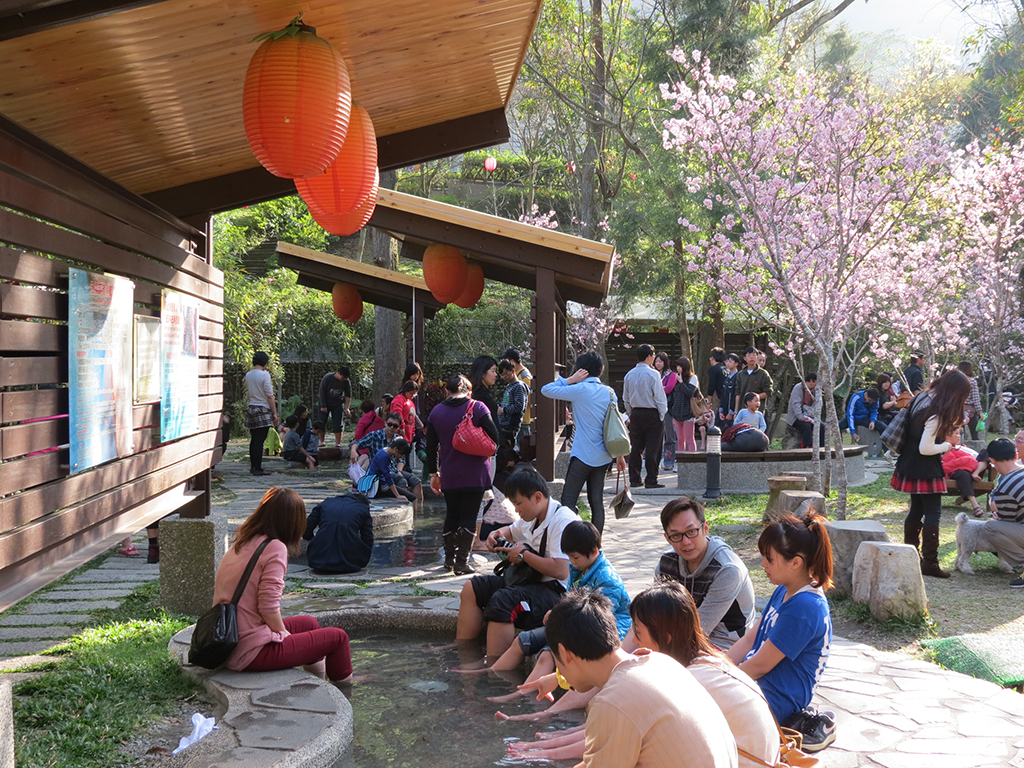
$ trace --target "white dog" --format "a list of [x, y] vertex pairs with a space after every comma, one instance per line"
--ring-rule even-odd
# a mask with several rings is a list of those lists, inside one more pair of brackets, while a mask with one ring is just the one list
[[[957, 555], [954, 567], [965, 574], [974, 575], [969, 563], [970, 556], [976, 552], [993, 552], [994, 548], [987, 538], [984, 520], [977, 520], [970, 518], [966, 513], [962, 512], [955, 516], [956, 526]], [[1014, 569], [997, 553], [997, 566], [1003, 573], [1013, 573]]]

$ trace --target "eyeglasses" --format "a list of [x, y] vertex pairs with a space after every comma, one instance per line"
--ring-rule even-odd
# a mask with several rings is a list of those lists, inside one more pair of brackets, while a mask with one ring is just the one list
[[683, 532], [674, 532], [670, 534], [666, 534], [667, 539], [673, 543], [678, 543], [682, 541], [684, 537], [690, 539], [696, 538], [704, 529], [704, 524], [702, 524], [698, 527], [689, 529]]
[[386, 426], [391, 428], [396, 429], [400, 428], [400, 424], [388, 422]]

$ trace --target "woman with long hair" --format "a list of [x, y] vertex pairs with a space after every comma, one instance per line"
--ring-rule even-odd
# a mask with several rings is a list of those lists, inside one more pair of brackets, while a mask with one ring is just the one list
[[[629, 606], [638, 647], [668, 655], [687, 668], [718, 704], [735, 738], [740, 752], [738, 765], [742, 768], [754, 768], [766, 762], [775, 766], [779, 757], [779, 734], [767, 702], [756, 683], [727, 659], [708, 639], [702, 630], [697, 607], [690, 593], [679, 582], [667, 581], [658, 584], [637, 595]], [[581, 727], [554, 738], [533, 742], [514, 742], [509, 745], [509, 754], [520, 759], [580, 759], [584, 752], [584, 733]]]
[[963, 372], [954, 369], [933, 380], [929, 388], [916, 396], [908, 407], [904, 446], [896, 463], [891, 483], [893, 489], [910, 494], [910, 507], [904, 523], [904, 542], [920, 549], [922, 574], [946, 579], [951, 575], [940, 567], [938, 558], [941, 506], [941, 496], [947, 490], [941, 456], [953, 447], [945, 436], [959, 434], [964, 422], [965, 403], [970, 393], [970, 381]]
[[484, 404], [490, 413], [492, 419], [496, 425], [498, 404], [489, 389], [496, 383], [498, 375], [496, 358], [486, 355], [476, 357], [472, 362], [469, 374], [473, 399]]
[[883, 372], [877, 375], [875, 389], [880, 393], [878, 416], [878, 420], [884, 424], [889, 424], [895, 416], [898, 411], [897, 402], [897, 395], [893, 387], [893, 383], [891, 375]]
[[490, 457], [465, 454], [453, 446], [453, 438], [460, 423], [468, 411], [473, 425], [482, 428], [497, 444], [498, 430], [486, 406], [480, 401], [470, 398], [470, 382], [466, 377], [456, 374], [446, 384], [448, 397], [432, 409], [427, 419], [426, 446], [426, 467], [431, 476], [430, 485], [434, 493], [443, 493], [446, 504], [446, 516], [443, 528], [443, 536], [445, 557], [444, 566], [446, 570], [453, 570], [457, 575], [470, 574], [476, 572], [468, 560], [476, 535], [476, 520], [484, 492], [491, 487]]
[[250, 559], [263, 542], [269, 541], [256, 563], [237, 606], [239, 642], [226, 664], [229, 669], [240, 671], [272, 671], [303, 665], [311, 671], [336, 683], [346, 683], [353, 678], [348, 634], [338, 627], [321, 628], [317, 620], [309, 615], [282, 618], [280, 609], [289, 552], [298, 553], [300, 540], [306, 528], [305, 504], [296, 492], [279, 487], [271, 487], [264, 495], [256, 509], [236, 531], [233, 545], [222, 559], [216, 574], [214, 604], [230, 602]]
[[654, 367], [661, 377], [662, 384], [668, 403], [668, 409], [665, 416], [663, 432], [664, 436], [662, 468], [666, 471], [672, 471], [675, 467], [676, 459], [675, 455], [678, 443], [671, 413], [673, 393], [677, 379], [677, 374], [672, 365], [669, 356], [663, 352], [657, 354], [655, 358]]
[[693, 373], [690, 360], [685, 357], [680, 357], [675, 361], [676, 375], [676, 380], [672, 394], [673, 402], [670, 412], [673, 420], [678, 448], [683, 451], [696, 451], [696, 444], [694, 436], [694, 418], [691, 407], [691, 397], [698, 392], [698, 377]]

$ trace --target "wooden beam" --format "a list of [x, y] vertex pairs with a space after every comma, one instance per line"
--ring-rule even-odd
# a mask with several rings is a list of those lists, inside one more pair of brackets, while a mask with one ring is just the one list
[[[557, 308], [554, 272], [549, 269], [537, 269], [535, 361], [534, 381], [543, 384], [556, 380], [556, 333], [555, 320]], [[555, 458], [556, 408], [555, 400], [538, 395], [532, 422], [536, 436], [536, 468], [549, 481], [554, 479]]]
[[[390, 170], [486, 147], [498, 145], [508, 141], [510, 133], [503, 109], [497, 109], [378, 138], [378, 165], [381, 171]], [[259, 165], [248, 169], [149, 193], [144, 197], [153, 204], [179, 218], [194, 221], [196, 217], [225, 211], [297, 193], [293, 181], [274, 176]]]
[[37, 0], [16, 0], [12, 2], [0, 2], [0, 41], [15, 39], [38, 32], [155, 4], [163, 0], [70, 0], [66, 2], [42, 3]]

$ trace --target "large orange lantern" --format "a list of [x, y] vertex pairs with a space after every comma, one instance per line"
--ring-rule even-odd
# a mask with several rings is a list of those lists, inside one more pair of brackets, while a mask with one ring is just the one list
[[357, 320], [362, 314], [362, 300], [358, 289], [353, 285], [345, 283], [337, 283], [333, 286], [332, 295], [333, 310], [336, 316], [343, 320], [356, 322], [351, 319], [354, 315]]
[[362, 317], [363, 313], [363, 305], [361, 300], [354, 312], [343, 319], [347, 322], [354, 324]]
[[444, 303], [450, 303], [460, 297], [465, 287], [468, 276], [468, 266], [461, 252], [453, 246], [434, 244], [426, 248], [423, 257], [423, 276], [428, 288], [437, 300]]
[[252, 150], [261, 164], [274, 175], [286, 178], [299, 178], [323, 173], [334, 161], [346, 139], [351, 113], [351, 86], [346, 66], [338, 51], [327, 41], [317, 36], [314, 28], [300, 23], [300, 15], [286, 29], [261, 36], [264, 40], [253, 56], [246, 73], [243, 96], [243, 113], [246, 135]]
[[379, 180], [379, 172], [376, 172], [370, 193], [364, 201], [350, 212], [343, 214], [333, 214], [325, 212], [313, 204], [307, 202], [307, 206], [313, 219], [324, 229], [329, 233], [340, 236], [352, 235], [366, 225], [375, 210]]
[[467, 269], [467, 278], [465, 286], [459, 297], [455, 299], [453, 303], [462, 308], [469, 308], [475, 305], [481, 297], [484, 289], [484, 277], [482, 267], [476, 263], [469, 263]]
[[372, 121], [365, 109], [354, 104], [346, 139], [336, 159], [324, 173], [307, 178], [296, 179], [296, 188], [309, 207], [316, 207], [328, 214], [346, 214], [360, 205], [371, 192], [377, 172], [377, 144]]

